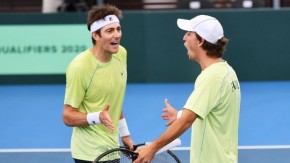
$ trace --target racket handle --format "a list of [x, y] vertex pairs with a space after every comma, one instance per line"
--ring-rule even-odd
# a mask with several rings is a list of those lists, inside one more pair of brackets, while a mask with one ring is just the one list
[[[166, 145], [157, 152], [156, 154], [163, 152], [178, 146], [181, 145], [181, 140], [178, 138], [174, 140], [173, 141]], [[133, 145], [134, 149], [134, 151], [139, 147], [141, 146], [148, 145], [152, 142], [146, 142], [144, 143]], [[129, 147], [127, 146], [121, 146], [121, 148], [124, 148], [129, 149]]]
[[[156, 154], [159, 154], [160, 153], [168, 150], [178, 146], [181, 145], [181, 140], [178, 138], [174, 140], [173, 141], [166, 145], [157, 152]], [[145, 143], [147, 145], [150, 143]]]
[[170, 143], [166, 145], [157, 152], [156, 154], [166, 151], [173, 148], [181, 145], [181, 140], [178, 138], [174, 140]]
[[[145, 143], [140, 143], [142, 144], [137, 144], [133, 145], [133, 149], [134, 147], [133, 151], [135, 151], [139, 146], [143, 146], [147, 144]], [[120, 148], [130, 149], [129, 146], [120, 146]]]

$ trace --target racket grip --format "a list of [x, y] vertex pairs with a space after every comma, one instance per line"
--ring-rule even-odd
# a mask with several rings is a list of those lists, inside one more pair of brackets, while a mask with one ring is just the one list
[[[174, 140], [173, 141], [166, 145], [157, 152], [156, 154], [163, 152], [178, 146], [181, 145], [181, 140], [178, 138]], [[144, 143], [133, 145], [134, 149], [134, 152], [139, 146], [148, 145], [152, 142], [146, 142]], [[124, 148], [129, 149], [129, 147], [127, 146], [121, 146], [121, 148]]]
[[140, 143], [142, 144], [137, 144], [133, 145], [134, 151], [138, 148], [138, 147], [143, 146], [147, 143]]
[[178, 138], [174, 140], [173, 141], [166, 145], [157, 152], [156, 154], [159, 154], [160, 153], [168, 150], [181, 145], [181, 140]]
[[[133, 145], [133, 150], [135, 151], [139, 146], [143, 146], [147, 144], [145, 143], [140, 143], [142, 144], [137, 144]], [[120, 148], [130, 149], [129, 146], [120, 146]]]

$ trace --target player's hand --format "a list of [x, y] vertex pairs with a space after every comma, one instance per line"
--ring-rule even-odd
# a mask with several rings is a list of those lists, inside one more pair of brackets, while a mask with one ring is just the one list
[[114, 130], [114, 126], [109, 114], [109, 111], [108, 113], [110, 106], [110, 104], [107, 104], [101, 113], [100, 112], [99, 118], [102, 124], [103, 124], [107, 127], [110, 132], [113, 132]]
[[166, 108], [162, 109], [163, 115], [162, 113], [162, 117], [164, 120], [168, 120], [168, 123], [165, 125], [167, 126], [171, 125], [177, 118], [177, 115], [178, 111], [171, 106], [168, 101], [168, 99], [165, 99], [164, 103], [165, 103]]
[[130, 150], [134, 151], [135, 150], [133, 144], [134, 146], [134, 143], [131, 138], [129, 134], [128, 136], [125, 136], [121, 138], [124, 145], [129, 147]]
[[135, 152], [136, 153], [138, 153], [138, 158], [132, 163], [150, 163], [153, 158], [154, 157], [156, 152], [155, 151], [152, 146], [152, 144], [148, 144], [150, 145], [143, 146], [138, 148]]

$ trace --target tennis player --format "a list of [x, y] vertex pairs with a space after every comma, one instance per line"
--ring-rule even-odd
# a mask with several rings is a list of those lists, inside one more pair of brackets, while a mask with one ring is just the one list
[[91, 34], [93, 46], [76, 56], [69, 65], [66, 72], [66, 88], [63, 115], [63, 120], [66, 125], [73, 127], [71, 142], [71, 150], [75, 163], [90, 163], [100, 154], [110, 149], [119, 147], [119, 134], [124, 144], [133, 149], [133, 142], [130, 137], [130, 133], [126, 121], [122, 112], [122, 107], [125, 93], [127, 78], [127, 52], [125, 48], [120, 45], [122, 33], [120, 23], [121, 11], [114, 6], [108, 5], [93, 8], [88, 12], [87, 25]]
[[181, 111], [178, 111], [172, 107], [167, 99], [165, 101], [165, 107], [162, 117], [168, 121], [169, 128], [157, 139], [149, 145], [136, 150], [139, 154], [138, 159], [133, 163], [149, 163], [158, 150], [185, 132], [192, 125], [192, 132], [190, 152], [190, 163], [238, 163], [238, 127], [240, 107], [240, 88], [238, 79], [236, 74], [232, 67], [222, 58], [228, 40], [225, 38], [223, 28], [219, 21], [215, 18], [207, 15], [199, 15], [190, 20], [178, 19], [177, 24], [179, 28], [186, 31], [186, 33], [183, 38], [185, 49], [186, 47], [189, 59], [197, 62], [200, 66], [202, 70], [195, 82], [195, 87]]

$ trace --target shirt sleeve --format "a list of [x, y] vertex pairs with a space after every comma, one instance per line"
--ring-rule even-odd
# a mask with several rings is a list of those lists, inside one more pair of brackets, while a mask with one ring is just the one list
[[84, 98], [86, 89], [83, 74], [80, 67], [77, 66], [79, 65], [71, 64], [70, 64], [66, 72], [66, 88], [64, 104], [66, 104], [70, 105], [75, 108], [79, 108], [83, 99]]

